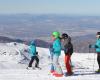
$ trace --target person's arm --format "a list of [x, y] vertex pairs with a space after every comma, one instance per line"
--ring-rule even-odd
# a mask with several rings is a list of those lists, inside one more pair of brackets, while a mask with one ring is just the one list
[[49, 49], [50, 53], [53, 52], [54, 52], [53, 46], [54, 45], [50, 44]]
[[93, 45], [89, 45], [89, 48], [100, 48], [100, 44], [91, 44]]
[[93, 45], [90, 45], [90, 48], [95, 48], [95, 44], [91, 44]]

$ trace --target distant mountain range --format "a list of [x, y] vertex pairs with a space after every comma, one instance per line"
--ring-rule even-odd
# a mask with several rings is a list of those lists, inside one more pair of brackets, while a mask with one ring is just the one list
[[84, 35], [95, 34], [99, 29], [100, 31], [100, 17], [96, 16], [74, 16], [58, 15], [40, 15], [24, 14], [17, 14], [15, 15], [0, 15], [0, 35], [6, 36], [14, 38], [18, 38], [22, 39], [31, 40], [35, 38], [41, 39], [44, 40], [49, 40], [50, 34], [54, 31], [60, 31], [61, 33], [66, 32], [70, 35], [74, 37], [75, 36], [80, 36]]
[[[92, 35], [85, 35], [87, 36], [73, 37], [72, 36], [72, 41], [74, 48], [74, 52], [84, 53], [82, 52], [87, 53], [89, 52], [89, 44], [91, 44], [95, 43], [95, 37]], [[19, 39], [13, 39], [8, 37], [0, 36], [0, 43], [8, 43], [13, 42], [24, 43], [28, 45], [29, 45], [30, 41], [27, 41]], [[49, 42], [43, 41], [45, 40], [35, 39], [36, 44], [38, 47], [49, 48], [49, 47], [51, 43]], [[94, 49], [91, 49], [91, 52], [95, 52]]]
[[[55, 14], [49, 15], [41, 15], [25, 14], [16, 14], [12, 15], [0, 15], [0, 36], [1, 34], [0, 42], [21, 41], [21, 42], [26, 41], [30, 41], [36, 39], [38, 46], [44, 47], [48, 47], [49, 44], [48, 43], [50, 40], [51, 33], [54, 31], [58, 31], [62, 33], [66, 32], [67, 33], [72, 37], [73, 42], [75, 51], [78, 52], [87, 52], [88, 50], [88, 44], [93, 43], [95, 40], [95, 36], [96, 32], [100, 30], [100, 17], [96, 16], [76, 16], [56, 15]], [[2, 37], [5, 36], [7, 37]]]
[[0, 36], [0, 43], [5, 43], [16, 42], [20, 43], [24, 42], [24, 40], [18, 39], [13, 39], [8, 37]]

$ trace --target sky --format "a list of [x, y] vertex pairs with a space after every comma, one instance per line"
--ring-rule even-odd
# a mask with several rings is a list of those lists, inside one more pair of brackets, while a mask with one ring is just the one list
[[22, 13], [37, 14], [69, 14], [84, 15], [100, 15], [100, 0], [0, 0], [0, 14], [13, 14]]

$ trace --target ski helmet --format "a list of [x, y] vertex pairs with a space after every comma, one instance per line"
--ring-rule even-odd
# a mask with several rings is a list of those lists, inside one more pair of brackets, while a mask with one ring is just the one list
[[35, 45], [35, 40], [34, 40], [30, 42], [31, 45]]
[[60, 33], [56, 31], [51, 34], [56, 38], [59, 38], [60, 37]]
[[100, 40], [100, 32], [97, 32], [97, 38], [99, 38]]
[[65, 38], [63, 39], [68, 38], [68, 34], [64, 33], [62, 34], [62, 38]]
[[100, 35], [100, 32], [97, 32], [97, 35]]

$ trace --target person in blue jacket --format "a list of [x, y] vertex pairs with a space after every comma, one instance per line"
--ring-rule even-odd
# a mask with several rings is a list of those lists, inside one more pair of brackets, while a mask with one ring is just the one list
[[93, 45], [89, 45], [90, 48], [95, 48], [97, 53], [97, 60], [99, 67], [99, 69], [95, 72], [100, 73], [100, 32], [97, 32], [97, 36], [96, 34], [97, 39], [95, 44]]
[[60, 34], [60, 33], [56, 31], [54, 32], [53, 32], [51, 37], [53, 42], [52, 48], [53, 56], [53, 63], [55, 72], [54, 70], [53, 75], [57, 77], [62, 77], [63, 75], [63, 73], [61, 67], [59, 63], [59, 57], [61, 54], [61, 47]]
[[36, 46], [35, 41], [32, 41], [29, 47], [29, 54], [31, 57], [31, 59], [28, 66], [28, 69], [32, 69], [32, 64], [35, 59], [36, 61], [35, 68], [39, 68], [39, 63], [38, 52], [36, 50]]

